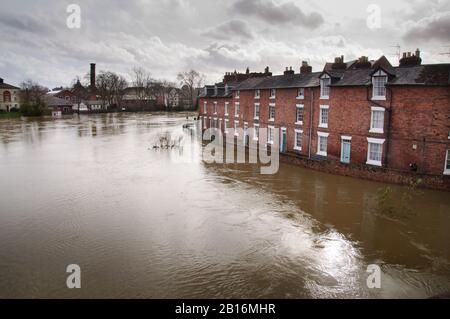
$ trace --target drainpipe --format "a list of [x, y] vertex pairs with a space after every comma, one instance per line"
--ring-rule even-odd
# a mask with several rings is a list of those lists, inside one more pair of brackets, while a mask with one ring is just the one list
[[314, 105], [314, 88], [311, 89], [311, 93], [310, 112], [310, 121], [309, 134], [309, 138], [308, 155], [308, 159], [311, 159], [311, 155], [312, 137], [312, 129], [313, 123]]

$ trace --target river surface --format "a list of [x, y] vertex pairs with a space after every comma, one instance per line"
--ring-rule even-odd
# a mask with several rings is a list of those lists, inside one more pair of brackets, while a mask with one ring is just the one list
[[[0, 298], [282, 298], [423, 298], [450, 291], [450, 193], [395, 186], [321, 173], [282, 163], [276, 175], [262, 175], [255, 164], [206, 164], [200, 160], [202, 143], [192, 135], [196, 129], [183, 129], [183, 124], [190, 123], [185, 114], [136, 114], [77, 115], [61, 118], [0, 120]], [[66, 268], [70, 263], [81, 266], [81, 289], [68, 289]], [[377, 264], [381, 270], [381, 288], [367, 288], [367, 266]], [[175, 148], [153, 150], [165, 135]], [[388, 185], [391, 192], [384, 196], [380, 194]]]

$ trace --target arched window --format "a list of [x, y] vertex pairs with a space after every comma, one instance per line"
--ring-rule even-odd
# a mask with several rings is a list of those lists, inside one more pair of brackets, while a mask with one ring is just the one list
[[3, 100], [6, 104], [6, 102], [11, 102], [11, 93], [8, 91], [4, 91], [3, 96]]

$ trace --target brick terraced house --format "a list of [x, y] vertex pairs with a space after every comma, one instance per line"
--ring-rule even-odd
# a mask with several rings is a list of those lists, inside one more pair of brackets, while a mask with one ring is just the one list
[[[322, 72], [312, 72], [312, 68], [304, 61], [298, 74], [288, 67], [282, 76], [266, 75], [244, 79], [228, 87], [225, 82], [205, 87], [199, 99], [202, 124], [203, 129], [215, 127], [226, 133], [228, 128], [254, 129], [256, 136], [259, 128], [280, 128], [280, 151], [284, 160], [327, 172], [393, 183], [409, 183], [421, 178], [424, 187], [450, 190], [450, 64], [421, 65], [420, 50], [413, 53], [405, 53], [396, 68], [384, 56], [373, 62], [364, 56], [355, 61], [345, 62], [343, 56], [336, 58], [333, 63], [327, 63]], [[268, 145], [272, 134], [268, 133]]]

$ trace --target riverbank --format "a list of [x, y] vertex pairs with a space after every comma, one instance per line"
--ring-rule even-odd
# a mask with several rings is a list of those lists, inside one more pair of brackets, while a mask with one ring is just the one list
[[0, 115], [0, 119], [8, 119], [19, 118], [23, 115], [21, 113], [17, 112], [1, 112]]

